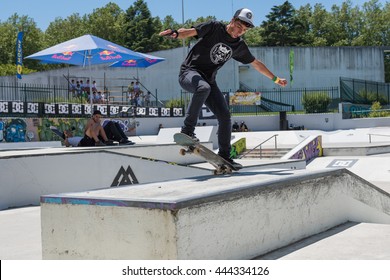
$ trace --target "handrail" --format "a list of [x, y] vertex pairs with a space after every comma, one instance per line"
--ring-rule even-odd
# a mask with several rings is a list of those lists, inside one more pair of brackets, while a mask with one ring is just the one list
[[275, 149], [277, 149], [277, 138], [278, 134], [276, 134], [272, 136], [267, 139], [249, 151], [245, 153], [244, 153], [239, 157], [240, 159], [244, 157], [246, 155], [250, 153], [256, 149], [259, 148], [260, 150], [260, 158], [262, 158], [262, 148], [261, 146], [265, 143], [269, 141], [270, 139], [275, 138]]
[[378, 134], [368, 133], [369, 137], [369, 143], [371, 143], [371, 138], [372, 134], [374, 136], [379, 136], [390, 137], [390, 135]]

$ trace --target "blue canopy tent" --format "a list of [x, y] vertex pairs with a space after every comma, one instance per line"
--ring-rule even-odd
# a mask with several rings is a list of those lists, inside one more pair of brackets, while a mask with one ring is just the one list
[[[92, 81], [91, 65], [109, 63], [126, 60], [144, 58], [142, 54], [133, 51], [111, 42], [92, 35], [83, 35], [83, 36], [75, 38], [48, 48], [26, 57], [28, 59], [35, 59], [47, 63], [60, 63], [83, 66], [88, 65], [90, 73], [90, 81]], [[90, 82], [90, 93], [92, 93], [92, 86]], [[91, 104], [91, 114], [92, 112], [92, 98], [90, 98]]]

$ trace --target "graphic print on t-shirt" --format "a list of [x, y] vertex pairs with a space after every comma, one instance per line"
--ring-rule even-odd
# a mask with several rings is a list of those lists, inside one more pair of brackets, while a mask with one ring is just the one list
[[215, 64], [220, 64], [225, 62], [231, 58], [233, 52], [231, 48], [229, 46], [222, 43], [217, 43], [219, 44], [214, 45], [212, 49], [211, 48], [210, 57], [211, 61]]

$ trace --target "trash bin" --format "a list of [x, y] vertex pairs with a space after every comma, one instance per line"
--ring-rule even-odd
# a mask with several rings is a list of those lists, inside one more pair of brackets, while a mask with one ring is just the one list
[[288, 130], [288, 123], [286, 111], [281, 111], [280, 113], [279, 111], [280, 121], [280, 130]]

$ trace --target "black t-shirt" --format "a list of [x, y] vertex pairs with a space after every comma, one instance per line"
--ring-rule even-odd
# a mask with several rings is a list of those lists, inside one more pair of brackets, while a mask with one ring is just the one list
[[181, 72], [187, 69], [192, 69], [198, 71], [209, 82], [214, 82], [218, 70], [231, 58], [232, 58], [244, 64], [252, 63], [255, 59], [244, 40], [241, 37], [237, 38], [233, 38], [226, 32], [226, 25], [217, 21], [209, 21], [195, 26], [199, 39], [190, 51], [185, 60], [181, 66]]

